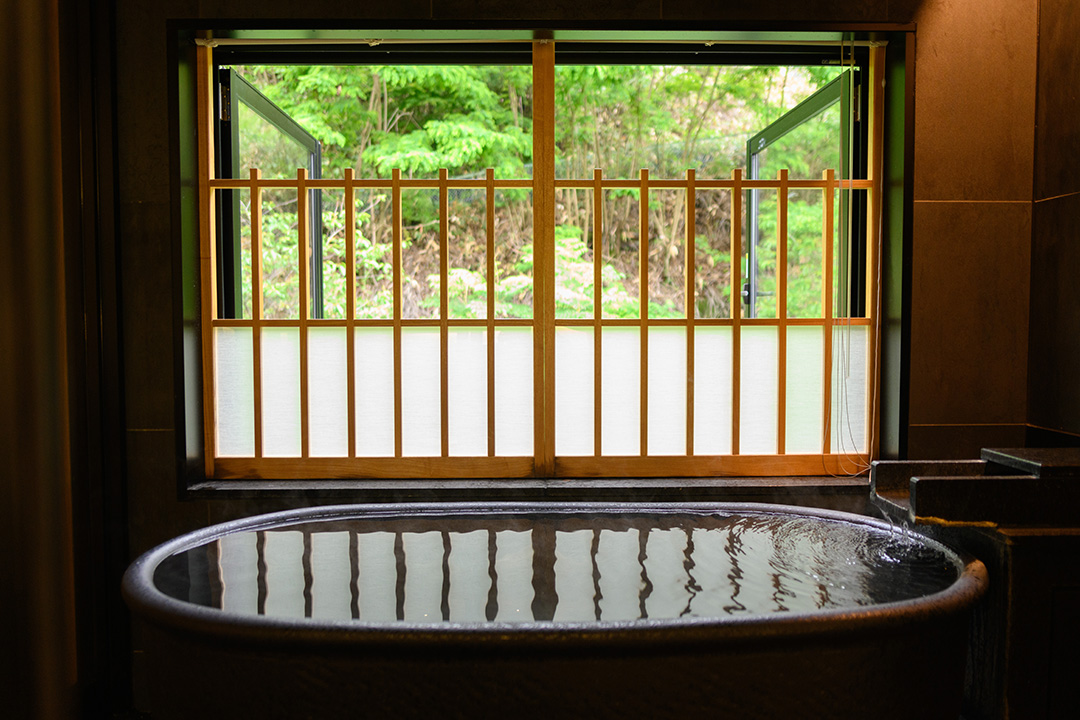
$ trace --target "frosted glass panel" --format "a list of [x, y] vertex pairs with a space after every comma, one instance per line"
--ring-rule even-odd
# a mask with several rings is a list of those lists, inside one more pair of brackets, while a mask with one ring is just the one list
[[777, 327], [756, 327], [744, 326], [741, 333], [740, 398], [740, 442], [739, 453], [744, 454], [775, 454], [777, 449], [778, 395], [777, 337]]
[[466, 533], [450, 533], [451, 549], [448, 560], [449, 576], [449, 591], [448, 602], [451, 622], [480, 622], [486, 619], [486, 608], [491, 582], [488, 572], [488, 535], [486, 531], [480, 530]]
[[640, 451], [640, 344], [638, 327], [609, 327], [603, 329], [602, 370], [602, 455], [638, 455]]
[[223, 587], [222, 594], [222, 607], [224, 611], [255, 615], [258, 611], [257, 556], [257, 533], [245, 532], [226, 534], [219, 541], [219, 561]]
[[442, 620], [442, 595], [443, 575], [442, 566], [443, 546], [441, 533], [433, 532], [403, 533], [402, 538], [405, 556], [406, 570], [404, 589], [404, 620], [411, 622], [436, 622]]
[[866, 452], [867, 350], [868, 326], [836, 326], [833, 331], [832, 410], [832, 450], [836, 453]]
[[731, 454], [732, 426], [732, 337], [730, 327], [697, 327], [695, 331], [694, 423], [694, 452], [698, 455]]
[[639, 532], [635, 529], [620, 532], [601, 530], [596, 558], [599, 580], [601, 619], [605, 621], [634, 620], [639, 619], [639, 595], [643, 589], [642, 568], [638, 562]]
[[318, 532], [310, 535], [311, 549], [311, 571], [312, 579], [311, 598], [313, 618], [340, 620], [352, 619], [351, 602], [351, 565], [349, 557], [349, 532]]
[[821, 327], [805, 326], [788, 326], [787, 331], [786, 389], [786, 433], [785, 452], [789, 454], [804, 453], [821, 454], [824, 442], [823, 431], [823, 331]]
[[441, 354], [439, 329], [434, 328], [407, 328], [402, 330], [402, 451], [404, 456], [441, 456], [441, 385], [440, 370]]
[[265, 581], [266, 587], [265, 610], [267, 615], [298, 617], [305, 617], [303, 553], [303, 533], [295, 531], [275, 531], [265, 533], [265, 544], [266, 568]]
[[254, 456], [254, 397], [252, 332], [250, 328], [214, 328], [216, 414], [217, 422], [216, 455], [221, 456]]
[[533, 345], [531, 328], [496, 329], [495, 338], [495, 424], [496, 428], [495, 451], [497, 456], [528, 456], [533, 454]]
[[497, 577], [498, 605], [496, 621], [519, 621], [532, 619], [531, 605], [533, 600], [532, 573], [533, 557], [531, 531], [499, 531], [496, 536], [496, 549], [495, 569]]
[[454, 328], [448, 332], [448, 375], [449, 455], [454, 456], [486, 456], [488, 440], [487, 397], [487, 333], [485, 329], [467, 328]]
[[649, 329], [648, 362], [648, 455], [685, 455], [686, 449], [686, 328], [672, 327], [654, 327]]
[[313, 327], [308, 329], [308, 376], [309, 452], [312, 457], [343, 457], [348, 455], [347, 360], [346, 328], [323, 328]]
[[263, 451], [266, 457], [295, 457], [301, 455], [300, 395], [299, 328], [262, 328], [261, 333], [262, 384], [261, 392], [262, 404]]
[[564, 620], [579, 620], [594, 615], [594, 598], [595, 594], [591, 553], [593, 532], [589, 530], [556, 532], [555, 560], [555, 578], [558, 601], [553, 619], [557, 621]]
[[393, 331], [389, 328], [356, 329], [355, 336], [356, 450], [357, 457], [393, 457], [395, 449], [394, 426], [394, 368]]
[[555, 454], [564, 456], [593, 454], [594, 421], [594, 342], [592, 329], [558, 327], [556, 331], [556, 363]]
[[359, 619], [367, 621], [391, 621], [397, 619], [395, 534], [387, 532], [372, 532], [358, 535], [358, 576], [357, 583], [359, 614]]

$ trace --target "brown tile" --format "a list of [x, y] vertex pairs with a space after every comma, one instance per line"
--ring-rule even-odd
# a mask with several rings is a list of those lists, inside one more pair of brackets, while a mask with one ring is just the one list
[[1033, 218], [1031, 314], [1028, 399], [1030, 423], [1043, 427], [1080, 434], [1080, 267], [1080, 193], [1036, 203]]
[[1037, 3], [994, 0], [976, 3], [958, 3], [945, 0], [928, 0], [919, 9], [916, 48], [915, 149], [915, 200], [1031, 200], [1032, 194], [1037, 28]]
[[1080, 53], [1077, 48], [1077, 38], [1080, 34], [1080, 5], [1074, 0], [1042, 0], [1040, 7], [1035, 192], [1036, 199], [1043, 199], [1080, 191], [1080, 128], [1077, 123], [1080, 112], [1080, 95], [1077, 91], [1077, 84], [1080, 79]]
[[659, 20], [661, 16], [661, 0], [534, 0], [530, 2], [499, 0], [432, 0], [432, 18], [439, 20], [504, 20], [508, 21], [536, 19], [545, 20], [607, 20], [615, 22], [626, 20]]
[[709, 20], [732, 21], [775, 21], [820, 23], [831, 22], [884, 22], [888, 16], [888, 0], [866, 0], [862, 2], [839, 3], [834, 0], [760, 0], [756, 2], [702, 2], [698, 0], [663, 0], [663, 16], [665, 20]]
[[1023, 445], [1025, 436], [1025, 425], [914, 425], [909, 427], [908, 442], [908, 459], [979, 459], [981, 449], [988, 447], [1014, 447]]
[[917, 424], [1023, 423], [1025, 419], [1029, 284], [1030, 221], [1031, 205], [1026, 203], [914, 203], [910, 368], [910, 423]]

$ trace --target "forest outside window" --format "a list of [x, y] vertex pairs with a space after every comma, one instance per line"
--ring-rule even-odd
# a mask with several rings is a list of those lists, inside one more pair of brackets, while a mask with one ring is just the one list
[[537, 41], [509, 51], [444, 54], [436, 62], [407, 48], [370, 60], [296, 63], [294, 56], [199, 47], [204, 446], [206, 475], [217, 478], [665, 476], [835, 474], [861, 470], [873, 455], [876, 391], [875, 113], [873, 49], [836, 46], [830, 63], [798, 56], [784, 64], [737, 64], [732, 55], [590, 46]]

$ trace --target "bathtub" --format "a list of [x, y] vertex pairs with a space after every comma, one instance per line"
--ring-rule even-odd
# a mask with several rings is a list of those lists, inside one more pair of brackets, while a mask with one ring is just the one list
[[[148, 692], [136, 701], [155, 718], [659, 717], [768, 718], [958, 718], [960, 711], [970, 609], [986, 588], [983, 563], [878, 521], [846, 513], [770, 505], [768, 504], [524, 504], [384, 505], [320, 507], [259, 516], [202, 529], [167, 542], [136, 560], [125, 575], [122, 591], [137, 621], [135, 679]], [[866, 560], [882, 569], [864, 577], [851, 568]]]

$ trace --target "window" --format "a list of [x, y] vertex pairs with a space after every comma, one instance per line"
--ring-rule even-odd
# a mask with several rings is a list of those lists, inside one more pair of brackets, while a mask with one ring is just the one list
[[[721, 109], [709, 102], [677, 143], [661, 143], [654, 128], [641, 128], [640, 107], [656, 85], [636, 87], [627, 102], [639, 115], [581, 103], [578, 121], [592, 136], [559, 131], [572, 96], [599, 98], [622, 79], [648, 76], [633, 67], [650, 62], [667, 84], [695, 85], [718, 67], [778, 61], [759, 46], [723, 48], [702, 58], [699, 47], [537, 42], [497, 47], [469, 46], [459, 56], [412, 45], [390, 55], [385, 76], [455, 83], [455, 70], [431, 68], [431, 63], [516, 64], [529, 84], [507, 83], [507, 98], [520, 138], [495, 119], [471, 124], [465, 144], [482, 163], [484, 143], [522, 143], [521, 162], [464, 167], [429, 166], [441, 140], [463, 131], [444, 123], [422, 139], [397, 137], [387, 152], [358, 152], [356, 163], [320, 174], [320, 148], [311, 131], [236, 73], [243, 64], [335, 62], [356, 55], [338, 47], [315, 59], [310, 49], [199, 47], [201, 181], [203, 428], [205, 473], [214, 478], [435, 477], [777, 475], [839, 473], [865, 466], [873, 451], [876, 338], [874, 133], [866, 130], [881, 113], [863, 78], [875, 72], [873, 48], [786, 46], [785, 68], [833, 62], [832, 80], [762, 129], [738, 128], [748, 167], [709, 165], [701, 131]], [[386, 84], [381, 95], [372, 87], [366, 111], [406, 120], [386, 103]], [[603, 133], [638, 122], [625, 148]], [[239, 148], [252, 137], [262, 157], [245, 160]], [[669, 102], [649, 122], [687, 110]], [[684, 163], [676, 174], [664, 164], [670, 156]], [[568, 141], [592, 148], [568, 153]]]

